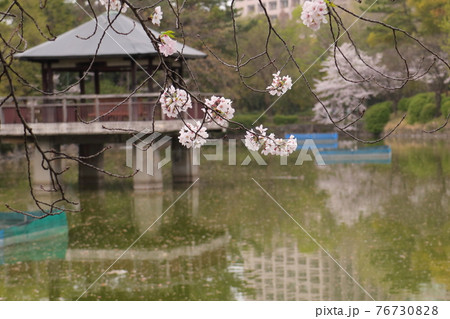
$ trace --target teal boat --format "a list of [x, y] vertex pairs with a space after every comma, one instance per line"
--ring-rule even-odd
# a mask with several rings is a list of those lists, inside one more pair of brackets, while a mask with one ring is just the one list
[[[66, 214], [62, 211], [60, 214], [46, 217], [41, 219], [10, 212], [0, 212], [0, 264], [8, 264], [27, 261], [51, 259], [61, 259], [65, 258], [68, 242], [68, 227]], [[29, 214], [38, 217], [42, 216], [43, 212], [26, 212]]]

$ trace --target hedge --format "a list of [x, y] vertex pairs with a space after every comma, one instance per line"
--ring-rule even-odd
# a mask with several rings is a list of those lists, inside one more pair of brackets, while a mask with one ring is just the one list
[[436, 113], [436, 105], [432, 103], [427, 103], [429, 104], [424, 105], [421, 110], [419, 122], [421, 123], [425, 123], [431, 120], [435, 117]]
[[298, 122], [299, 118], [297, 115], [284, 115], [278, 114], [274, 116], [273, 119], [274, 124], [278, 125], [282, 125], [293, 124]]
[[400, 111], [407, 112], [408, 110], [408, 109], [410, 98], [406, 98], [407, 97], [400, 99], [400, 100], [397, 105], [397, 109]]
[[364, 117], [365, 119], [365, 125], [367, 130], [375, 135], [379, 135], [383, 131], [384, 127], [389, 120], [391, 111], [392, 104], [391, 100], [386, 102], [378, 103], [368, 108]]
[[448, 100], [446, 100], [442, 103], [441, 108], [441, 112], [444, 117], [447, 117], [450, 113], [450, 99]]
[[266, 120], [266, 116], [264, 114], [253, 126], [253, 122], [258, 119], [258, 117], [262, 114], [238, 114], [240, 115], [236, 115], [232, 118], [232, 122], [233, 121], [243, 124], [245, 127], [250, 128], [254, 126], [260, 125], [262, 123]]
[[420, 93], [410, 98], [409, 102], [408, 103], [408, 121], [411, 125], [417, 122], [422, 122], [421, 118], [422, 110], [423, 109], [425, 105], [432, 104], [434, 100], [434, 93]]

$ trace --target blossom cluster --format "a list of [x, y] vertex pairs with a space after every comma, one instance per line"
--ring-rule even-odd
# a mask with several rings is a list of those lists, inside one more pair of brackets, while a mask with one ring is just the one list
[[247, 131], [244, 142], [247, 148], [252, 151], [257, 151], [261, 149], [261, 153], [264, 155], [272, 155], [287, 156], [294, 152], [297, 148], [297, 141], [294, 136], [291, 135], [289, 139], [276, 138], [273, 133], [267, 135], [266, 131], [268, 130], [261, 125], [255, 128], [257, 132], [256, 134], [254, 130]]
[[192, 108], [191, 98], [186, 91], [181, 89], [177, 89], [173, 86], [170, 86], [167, 90], [167, 87], [162, 94], [159, 101], [160, 102], [163, 114], [173, 118], [177, 117], [178, 113], [187, 111], [187, 109]]
[[119, 11], [122, 7], [122, 12], [126, 12], [127, 8], [128, 8], [126, 4], [124, 4], [119, 0], [99, 0], [101, 4], [105, 6], [106, 8], [107, 9], [111, 11]]
[[153, 14], [151, 15], [152, 23], [156, 25], [160, 26], [160, 21], [161, 21], [163, 17], [163, 13], [160, 6], [157, 6], [154, 10]]
[[196, 121], [195, 123], [186, 123], [183, 128], [179, 132], [179, 136], [178, 138], [180, 143], [184, 146], [188, 148], [198, 148], [205, 144], [209, 135], [208, 134], [205, 127], [203, 127], [200, 123]]
[[235, 110], [231, 105], [232, 101], [223, 97], [212, 96], [211, 99], [205, 99], [205, 105], [209, 108], [203, 108], [203, 111], [206, 112], [209, 118], [207, 121], [212, 121], [223, 127], [227, 122], [227, 121], [233, 118]]
[[326, 15], [328, 14], [328, 9], [326, 4], [324, 0], [313, 0], [311, 1], [305, 1], [302, 8], [301, 18], [304, 24], [308, 27], [315, 31], [320, 29], [320, 23], [327, 23]]
[[276, 95], [280, 96], [285, 93], [292, 87], [292, 80], [290, 76], [286, 76], [280, 77], [280, 71], [276, 72], [278, 73], [273, 74], [273, 80], [271, 85], [266, 88], [271, 95]]
[[176, 41], [172, 39], [167, 35], [165, 34], [160, 36], [160, 41], [162, 42], [158, 43], [158, 44], [160, 52], [166, 57], [167, 57], [173, 54], [177, 51], [176, 48]]

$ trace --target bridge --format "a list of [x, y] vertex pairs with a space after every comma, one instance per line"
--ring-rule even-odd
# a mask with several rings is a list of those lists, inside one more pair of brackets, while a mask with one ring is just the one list
[[[11, 101], [7, 101], [0, 109], [0, 141], [10, 143], [23, 143], [24, 130], [17, 111], [18, 109], [37, 137], [40, 144], [44, 149], [52, 149], [59, 150], [61, 145], [68, 144], [78, 144], [79, 156], [90, 156], [102, 150], [105, 144], [118, 143], [125, 145], [126, 140], [132, 136], [132, 132], [138, 132], [146, 129], [151, 130], [154, 122], [155, 131], [174, 137], [186, 122], [202, 119], [203, 112], [200, 105], [194, 102], [192, 107], [184, 116], [183, 120], [168, 118], [160, 111], [160, 107], [157, 103], [158, 93], [139, 93], [130, 98], [126, 95], [72, 95], [38, 96], [18, 97], [18, 108]], [[171, 138], [171, 151], [173, 167], [172, 173], [174, 182], [192, 182], [198, 177], [198, 168], [191, 165], [192, 157], [190, 151], [179, 144], [177, 138]], [[156, 169], [152, 177], [140, 171], [134, 178], [134, 188], [139, 189], [162, 188], [162, 173]], [[102, 174], [87, 166], [79, 165], [79, 183], [84, 188], [95, 188], [100, 186], [102, 182]], [[41, 168], [42, 156], [36, 152], [32, 158], [33, 181], [38, 189], [41, 185], [46, 186], [50, 185], [49, 173]], [[103, 168], [103, 154], [86, 161], [90, 164]], [[217, 130], [221, 128], [216, 125], [211, 124], [207, 126], [209, 130]], [[203, 100], [212, 94], [198, 94]], [[158, 151], [153, 159], [158, 162]], [[94, 123], [88, 122], [97, 119]]]

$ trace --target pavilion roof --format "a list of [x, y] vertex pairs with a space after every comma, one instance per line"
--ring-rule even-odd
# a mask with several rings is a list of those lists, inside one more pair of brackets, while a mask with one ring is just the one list
[[[101, 58], [127, 57], [130, 55], [134, 57], [144, 57], [157, 56], [157, 53], [150, 41], [143, 27], [136, 21], [122, 14], [116, 17], [116, 13], [110, 12], [109, 19], [106, 12], [97, 17], [98, 25], [97, 29], [95, 33], [96, 20], [93, 19], [59, 36], [53, 41], [48, 41], [29, 49], [22, 53], [16, 55], [19, 59], [38, 62], [63, 59], [67, 60], [74, 59], [92, 58], [95, 54], [99, 42], [105, 30], [109, 25], [109, 21], [113, 21], [112, 26], [108, 28], [99, 48], [97, 56]], [[200, 51], [177, 42], [177, 51], [182, 52], [185, 58], [190, 59], [203, 58], [207, 55]], [[157, 37], [161, 34], [149, 28], [150, 31]]]

